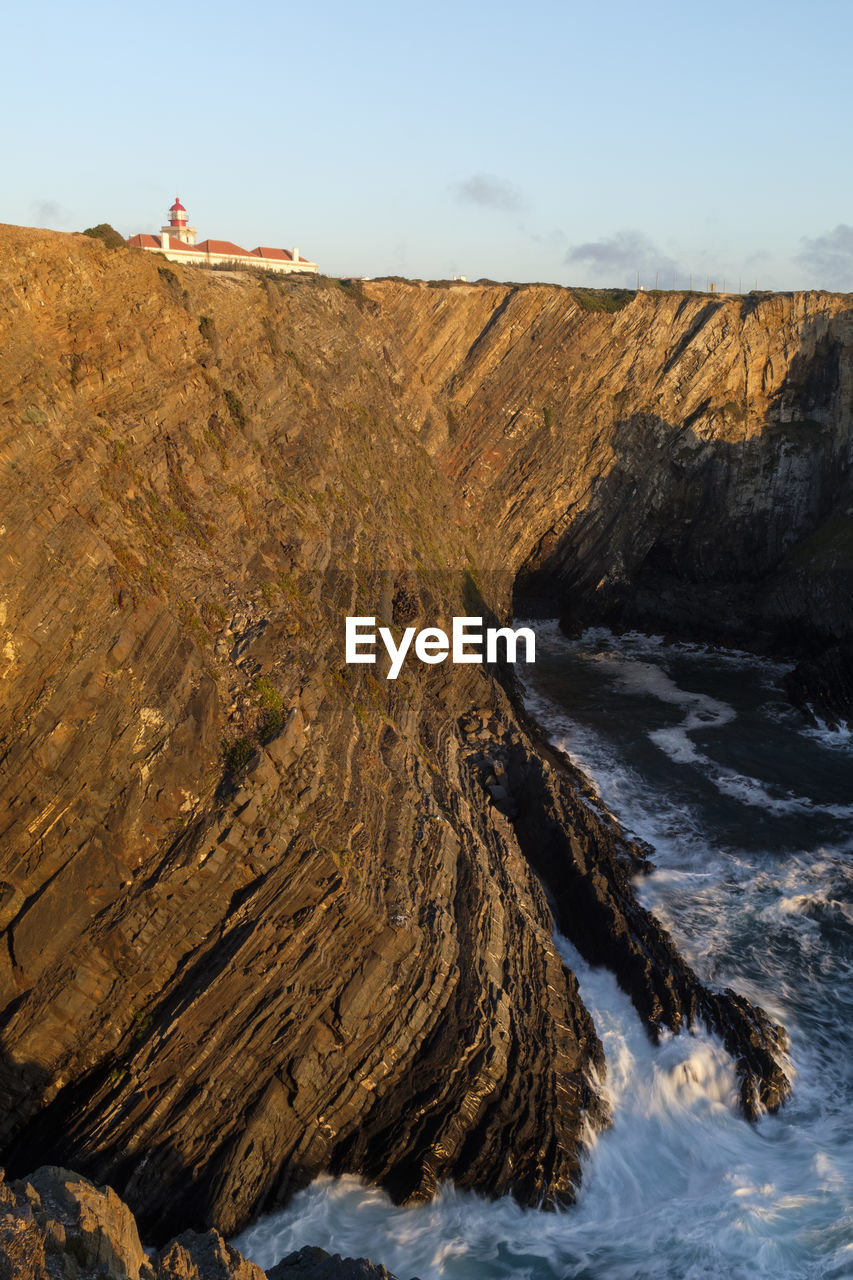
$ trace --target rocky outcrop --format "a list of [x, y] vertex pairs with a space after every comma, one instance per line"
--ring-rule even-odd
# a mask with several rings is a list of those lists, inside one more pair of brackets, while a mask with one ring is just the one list
[[382, 1266], [376, 1266], [366, 1259], [342, 1259], [339, 1254], [331, 1255], [318, 1247], [305, 1247], [300, 1250], [289, 1254], [267, 1272], [269, 1280], [395, 1280], [394, 1276]]
[[[13, 1173], [59, 1159], [118, 1189], [156, 1243], [190, 1225], [232, 1232], [323, 1170], [362, 1172], [404, 1199], [430, 1197], [442, 1178], [532, 1202], [572, 1198], [585, 1123], [606, 1120], [590, 1078], [602, 1051], [576, 985], [557, 954], [541, 874], [560, 912], [560, 925], [584, 952], [613, 964], [651, 1030], [703, 1018], [723, 1034], [740, 1065], [747, 1111], [776, 1104], [787, 1086], [773, 1058], [778, 1033], [739, 996], [708, 992], [630, 891], [638, 856], [521, 722], [500, 668], [405, 665], [398, 679], [344, 661], [343, 617], [369, 614], [390, 625], [446, 625], [454, 614], [506, 617], [517, 576], [576, 617], [639, 613], [645, 573], [669, 574], [686, 596], [731, 589], [722, 562], [748, 572], [743, 537], [759, 526], [768, 601], [781, 566], [841, 498], [848, 436], [845, 300], [822, 295], [738, 303], [688, 297], [638, 298], [614, 316], [587, 312], [570, 291], [540, 287], [359, 285], [159, 267], [149, 256], [74, 237], [7, 229], [0, 234], [3, 500], [0, 536], [0, 655], [5, 691], [0, 734], [2, 1093], [0, 1136]], [[788, 402], [821, 426], [798, 426], [801, 454], [765, 415]], [[760, 623], [771, 640], [782, 628], [767, 608]], [[779, 619], [796, 608], [776, 591]]]
[[56, 1167], [42, 1167], [24, 1180], [8, 1183], [0, 1169], [0, 1277], [4, 1280], [266, 1280], [267, 1275], [273, 1280], [396, 1280], [388, 1271], [364, 1259], [343, 1259], [309, 1247], [289, 1255], [267, 1272], [244, 1258], [213, 1229], [204, 1233], [186, 1232], [157, 1252], [142, 1247], [133, 1215], [110, 1187], [97, 1187], [78, 1174]]
[[156, 1272], [141, 1244], [132, 1213], [111, 1188], [99, 1188], [73, 1172], [55, 1167], [42, 1167], [24, 1181], [7, 1183], [0, 1170], [0, 1274], [12, 1280], [77, 1280], [94, 1276], [117, 1280], [155, 1280]]
[[[632, 1000], [654, 1041], [665, 1027], [675, 1032], [701, 1021], [720, 1036], [735, 1060], [744, 1111], [753, 1120], [765, 1110], [776, 1110], [789, 1091], [789, 1083], [777, 1060], [788, 1046], [786, 1032], [730, 989], [722, 993], [707, 988], [678, 952], [665, 930], [637, 901], [631, 879], [652, 869], [649, 848], [627, 840], [586, 787], [583, 777], [541, 744], [532, 752], [514, 724], [489, 722], [489, 738], [473, 732], [475, 755], [495, 804], [514, 815], [514, 829], [523, 853], [550, 889], [557, 925], [591, 964], [610, 968]], [[500, 772], [500, 794], [490, 782], [495, 768]]]

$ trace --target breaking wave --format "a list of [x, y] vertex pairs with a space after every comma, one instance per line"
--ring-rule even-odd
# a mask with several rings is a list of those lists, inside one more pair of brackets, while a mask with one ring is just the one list
[[446, 1185], [431, 1204], [403, 1209], [354, 1177], [320, 1179], [296, 1196], [287, 1210], [261, 1220], [234, 1243], [265, 1268], [305, 1243], [383, 1263], [402, 1280], [627, 1280], [650, 1275], [666, 1280], [842, 1279], [853, 1275], [853, 841], [850, 825], [850, 738], [807, 728], [776, 691], [781, 669], [743, 654], [597, 630], [572, 645], [547, 623], [537, 627], [538, 662], [526, 688], [526, 704], [548, 735], [591, 779], [603, 803], [634, 834], [654, 845], [655, 872], [637, 885], [645, 904], [660, 917], [705, 982], [735, 986], [784, 1023], [791, 1034], [792, 1097], [780, 1112], [748, 1125], [739, 1114], [733, 1063], [710, 1033], [667, 1035], [654, 1047], [611, 973], [588, 966], [565, 939], [556, 938], [604, 1043], [613, 1124], [591, 1139], [576, 1205], [554, 1214], [523, 1209], [507, 1197], [494, 1202]]

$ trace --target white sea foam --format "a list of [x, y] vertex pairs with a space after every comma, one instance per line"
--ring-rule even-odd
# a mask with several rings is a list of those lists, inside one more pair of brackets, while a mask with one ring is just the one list
[[[605, 1092], [614, 1110], [613, 1126], [596, 1137], [585, 1160], [583, 1183], [575, 1207], [550, 1215], [522, 1209], [507, 1197], [493, 1203], [446, 1185], [432, 1204], [407, 1209], [394, 1206], [385, 1194], [353, 1178], [321, 1179], [295, 1198], [287, 1212], [264, 1219], [235, 1242], [244, 1254], [265, 1267], [305, 1243], [382, 1262], [398, 1276], [435, 1280], [590, 1278], [624, 1280], [646, 1274], [668, 1280], [714, 1276], [795, 1278], [846, 1273], [831, 1269], [843, 1263], [845, 1215], [850, 1215], [850, 1149], [817, 1150], [816, 1129], [804, 1131], [796, 1107], [748, 1126], [737, 1112], [737, 1087], [731, 1059], [714, 1037], [704, 1032], [666, 1037], [656, 1049], [648, 1040], [628, 1000], [608, 971], [590, 969], [566, 941], [558, 938], [561, 953], [576, 974], [606, 1051], [608, 1070]], [[809, 1096], [821, 1096], [815, 1081]]]
[[[749, 1126], [738, 1113], [734, 1065], [716, 1038], [702, 1030], [650, 1043], [627, 997], [607, 970], [593, 969], [559, 936], [557, 946], [576, 975], [606, 1052], [606, 1090], [614, 1123], [591, 1141], [576, 1206], [555, 1214], [526, 1210], [507, 1198], [492, 1202], [447, 1185], [430, 1205], [403, 1209], [355, 1178], [323, 1178], [295, 1197], [289, 1209], [260, 1221], [235, 1243], [266, 1268], [302, 1243], [381, 1262], [405, 1280], [632, 1280], [645, 1275], [661, 1280], [849, 1280], [853, 1273], [853, 1057], [850, 1028], [853, 1017], [853, 833], [836, 823], [834, 840], [815, 839], [809, 847], [784, 842], [745, 850], [710, 826], [701, 793], [654, 783], [639, 762], [627, 764], [621, 745], [627, 738], [659, 732], [626, 720], [625, 734], [608, 735], [575, 720], [537, 685], [528, 684], [526, 703], [557, 744], [592, 778], [602, 802], [635, 834], [653, 843], [658, 870], [637, 882], [645, 904], [659, 916], [706, 981], [733, 986], [785, 1023], [790, 1033], [794, 1094], [781, 1112]], [[712, 767], [721, 804], [746, 803], [749, 814], [783, 813], [785, 804], [823, 824], [848, 811], [843, 795], [818, 804], [808, 797], [771, 794], [766, 784], [725, 764], [690, 758], [682, 772], [674, 752], [696, 749], [686, 722], [707, 713], [726, 735], [741, 728], [727, 699], [683, 692], [665, 669], [657, 675], [641, 667], [666, 662], [671, 649], [660, 639], [602, 634], [584, 636], [587, 655], [611, 686], [642, 691], [683, 710], [682, 739], [670, 738], [668, 754], [678, 777], [705, 778]], [[767, 676], [748, 656], [699, 651], [692, 656], [736, 674], [740, 663], [755, 681]], [[558, 655], [567, 643], [555, 627], [537, 627], [539, 643]], [[780, 715], [779, 721], [809, 749], [809, 741]]]
[[[643, 637], [634, 632], [618, 639], [602, 628], [585, 632], [580, 650], [590, 652], [599, 669], [611, 677], [612, 686], [628, 693], [642, 694], [685, 711], [683, 720], [675, 725], [649, 730], [646, 735], [674, 764], [695, 766], [721, 794], [775, 815], [822, 815], [840, 820], [853, 819], [853, 803], [821, 805], [810, 798], [787, 791], [719, 763], [698, 748], [689, 735], [701, 730], [719, 729], [737, 719], [735, 708], [717, 698], [680, 688], [660, 665], [642, 660], [642, 655], [654, 655], [659, 661], [663, 652], [710, 658], [716, 667], [723, 663], [741, 670], [759, 669], [764, 684], [768, 683], [767, 664], [763, 660], [734, 651], [710, 651], [701, 645], [668, 645], [659, 637]], [[622, 790], [620, 783], [611, 777], [613, 763], [619, 773], [625, 766], [617, 757], [608, 762], [601, 759], [602, 743], [585, 731], [536, 687], [534, 674], [528, 672], [524, 678], [525, 702], [532, 715], [548, 726], [550, 739], [578, 765]], [[832, 736], [833, 730], [799, 727], [801, 735], [842, 751], [849, 743], [849, 737]], [[558, 652], [567, 645], [555, 623], [537, 624], [537, 631], [550, 653]], [[775, 663], [768, 673], [774, 677], [785, 668]], [[621, 806], [630, 813], [633, 805]]]
[[818, 719], [817, 726], [805, 726], [801, 731], [804, 737], [820, 743], [823, 747], [848, 754], [853, 754], [853, 731], [847, 727], [831, 728]]

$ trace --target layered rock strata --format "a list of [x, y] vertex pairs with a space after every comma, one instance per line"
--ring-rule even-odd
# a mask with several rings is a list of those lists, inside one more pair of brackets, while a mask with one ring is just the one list
[[[459, 613], [506, 618], [517, 575], [576, 618], [639, 612], [644, 576], [664, 563], [685, 597], [731, 584], [715, 574], [756, 515], [767, 581], [843, 499], [849, 443], [845, 360], [821, 382], [829, 343], [847, 343], [845, 300], [822, 295], [736, 303], [688, 297], [639, 298], [614, 315], [590, 313], [565, 289], [286, 281], [168, 266], [85, 239], [8, 229], [2, 232], [2, 586], [0, 651], [5, 687], [0, 755], [2, 867], [3, 1147], [13, 1172], [60, 1159], [118, 1188], [157, 1242], [189, 1224], [231, 1232], [322, 1170], [362, 1172], [403, 1200], [431, 1195], [442, 1178], [532, 1202], [572, 1198], [586, 1125], [606, 1118], [594, 1084], [602, 1051], [576, 985], [555, 951], [544, 877], [566, 933], [592, 961], [612, 964], [651, 1031], [701, 1017], [723, 1035], [740, 1067], [746, 1111], [776, 1105], [788, 1086], [775, 1060], [779, 1033], [740, 996], [708, 991], [632, 895], [642, 856], [581, 793], [582, 783], [528, 732], [497, 668], [406, 663], [399, 679], [344, 663], [343, 617], [359, 613], [393, 625], [445, 625]], [[802, 454], [790, 455], [766, 415], [795, 375], [809, 388], [820, 449], [801, 424]], [[772, 644], [796, 614], [793, 599], [760, 622]], [[844, 609], [820, 634], [826, 651], [843, 628]], [[710, 537], [715, 500], [722, 551]]]
[[812, 701], [831, 722], [853, 716], [850, 698], [848, 648], [853, 631], [853, 314], [849, 296], [820, 293], [731, 297], [669, 293], [639, 296], [615, 313], [586, 311], [583, 295], [543, 286], [430, 290], [388, 283], [367, 286], [394, 322], [399, 352], [422, 372], [403, 392], [408, 418], [457, 484], [482, 563], [516, 569], [516, 607], [563, 617], [568, 627], [605, 622], [780, 654], [805, 663], [795, 682], [799, 705]]

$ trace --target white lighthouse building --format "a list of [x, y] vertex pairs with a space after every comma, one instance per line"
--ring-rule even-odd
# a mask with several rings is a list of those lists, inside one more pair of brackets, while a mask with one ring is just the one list
[[129, 237], [129, 246], [160, 254], [172, 261], [222, 268], [249, 267], [282, 273], [300, 272], [317, 273], [317, 264], [304, 258], [297, 248], [286, 249], [260, 245], [250, 252], [230, 241], [209, 239], [197, 244], [195, 227], [189, 226], [187, 211], [177, 196], [168, 213], [168, 223], [162, 226], [159, 235], [143, 233]]

